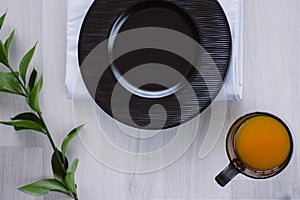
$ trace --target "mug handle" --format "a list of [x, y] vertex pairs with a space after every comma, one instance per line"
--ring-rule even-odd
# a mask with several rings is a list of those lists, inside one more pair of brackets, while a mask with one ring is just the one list
[[241, 173], [234, 167], [233, 163], [230, 163], [226, 168], [215, 177], [216, 182], [221, 186], [223, 187], [229, 182], [238, 174]]

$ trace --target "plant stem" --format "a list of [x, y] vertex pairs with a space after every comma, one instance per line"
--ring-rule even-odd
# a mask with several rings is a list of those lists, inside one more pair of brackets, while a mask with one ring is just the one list
[[[58, 154], [56, 146], [50, 133], [49, 129], [48, 129], [44, 119], [42, 115], [43, 114], [39, 112], [37, 113], [44, 126], [46, 130], [46, 134], [48, 138], [53, 149], [54, 153], [57, 158], [57, 160], [58, 160], [61, 167], [64, 171], [65, 172], [66, 172], [65, 169], [63, 162], [60, 158], [59, 154]], [[8, 66], [8, 68], [9, 68], [11, 72], [24, 90], [26, 94], [25, 95], [26, 98], [28, 98], [28, 93], [24, 84], [16, 74], [11, 67], [12, 66]]]
[[[59, 177], [59, 181], [57, 177], [55, 177], [56, 173], [56, 160], [55, 163], [55, 167], [53, 164], [53, 170], [54, 176], [65, 188], [68, 192], [64, 192], [75, 200], [79, 200], [77, 193], [77, 189], [74, 190], [74, 188], [69, 189], [70, 187], [68, 183], [68, 179], [65, 178], [68, 170], [66, 166], [67, 166], [67, 161], [60, 151], [56, 146], [53, 139], [51, 134], [46, 124], [41, 112], [38, 110], [33, 108], [29, 101], [31, 96], [31, 92], [30, 83], [28, 85], [28, 90], [26, 86], [27, 85], [26, 80], [26, 74], [28, 67], [26, 65], [26, 71], [22, 73], [20, 68], [20, 71], [14, 71], [9, 62], [8, 55], [8, 50], [4, 48], [3, 42], [1, 41], [1, 55], [0, 55], [2, 59], [0, 63], [6, 66], [15, 79], [19, 84], [18, 89], [22, 89], [14, 94], [20, 95], [25, 97], [27, 101], [27, 104], [31, 107], [33, 112], [37, 114], [39, 119], [38, 122], [42, 127], [42, 130], [38, 131], [44, 133], [47, 137], [52, 147], [54, 152], [52, 157], [56, 158], [58, 162], [59, 166], [64, 172], [63, 177]], [[6, 14], [6, 13], [4, 15], [0, 16], [2, 21], [1, 20], [0, 30]], [[28, 56], [31, 58], [26, 60], [30, 62], [32, 55], [33, 55], [36, 44], [34, 45], [33, 52]], [[15, 35], [13, 31], [10, 37]], [[71, 183], [76, 185], [73, 179]], [[39, 94], [33, 93], [38, 96], [35, 96], [37, 99]], [[30, 112], [36, 118], [37, 116]], [[12, 38], [10, 38], [9, 46]], [[7, 84], [10, 84], [10, 80], [9, 80]], [[37, 72], [35, 71], [35, 77]], [[36, 121], [34, 118], [32, 121]], [[17, 126], [14, 126], [16, 130]], [[39, 188], [35, 189], [39, 191]], [[30, 192], [24, 192], [30, 194]], [[36, 130], [35, 128], [31, 130]], [[32, 191], [35, 190], [31, 188]], [[61, 171], [58, 172], [61, 173]]]
[[[42, 122], [43, 123], [46, 130], [46, 134], [54, 151], [54, 153], [57, 158], [57, 160], [58, 160], [61, 167], [64, 171], [66, 173], [64, 165], [62, 160], [61, 160], [59, 155], [55, 144], [49, 130], [46, 125], [45, 121], [41, 113], [37, 113]], [[75, 200], [79, 200], [77, 194], [72, 192], [73, 196]]]
[[[49, 130], [46, 124], [41, 112], [37, 112], [38, 115], [41, 121], [44, 126], [45, 130], [46, 133], [45, 133], [49, 140], [52, 148], [53, 148], [54, 154], [56, 157], [58, 161], [61, 168], [66, 173], [65, 167], [64, 165], [64, 161], [63, 161], [58, 153], [58, 149], [57, 149], [53, 139]], [[19, 83], [23, 89], [25, 93], [24, 95], [27, 99], [28, 97], [28, 92], [25, 86], [25, 82], [24, 84], [17, 75], [9, 65], [8, 67], [9, 69]], [[76, 192], [74, 193], [70, 191], [73, 196], [75, 200], [79, 200], [78, 196]]]
[[46, 130], [46, 134], [48, 138], [53, 149], [54, 153], [57, 158], [57, 160], [58, 160], [61, 167], [64, 171], [65, 173], [65, 168], [62, 160], [61, 160], [57, 150], [56, 146], [52, 137], [50, 133], [49, 129], [48, 129], [44, 119], [41, 113], [37, 113], [44, 126]]
[[[64, 161], [62, 161], [60, 155], [58, 153], [58, 149], [57, 149], [53, 139], [49, 130], [46, 124], [41, 112], [37, 112], [38, 115], [41, 121], [44, 126], [47, 138], [48, 138], [55, 155], [59, 163], [59, 164], [65, 173], [66, 173], [65, 167], [64, 165]], [[25, 86], [18, 76], [16, 74], [12, 69], [10, 66], [9, 68], [11, 72], [18, 81], [23, 89], [24, 89], [25, 93], [25, 97], [28, 98], [28, 93]], [[77, 194], [78, 193], [75, 193], [71, 192], [75, 200], [79, 200]]]

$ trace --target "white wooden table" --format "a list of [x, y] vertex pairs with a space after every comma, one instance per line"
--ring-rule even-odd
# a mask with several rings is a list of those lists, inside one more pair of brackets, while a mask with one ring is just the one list
[[[244, 99], [240, 102], [229, 102], [227, 108], [227, 115], [225, 125], [218, 143], [209, 156], [202, 160], [198, 159], [200, 136], [197, 137], [192, 145], [182, 157], [170, 166], [155, 172], [144, 174], [123, 173], [111, 169], [96, 161], [85, 149], [78, 138], [72, 144], [68, 154], [71, 158], [79, 157], [80, 161], [77, 178], [80, 199], [84, 200], [153, 199], [289, 199], [300, 199], [300, 161], [299, 157], [300, 133], [300, 25], [300, 0], [245, 0], [244, 11], [244, 67]], [[65, 67], [66, 0], [0, 0], [0, 13], [8, 9], [7, 19], [0, 35], [4, 39], [12, 29], [16, 29], [16, 37], [12, 45], [11, 61], [16, 67], [21, 57], [36, 41], [40, 41], [32, 64], [44, 73], [44, 87], [41, 99], [46, 120], [54, 136], [56, 144], [60, 143], [65, 134], [74, 126], [72, 106], [72, 102], [66, 98], [64, 83]], [[225, 141], [226, 133], [232, 122], [240, 116], [252, 111], [267, 111], [278, 115], [287, 121], [293, 133], [295, 146], [294, 153], [291, 163], [285, 171], [276, 177], [262, 181], [252, 180], [241, 175], [237, 177], [225, 188], [219, 187], [214, 180], [215, 175], [228, 164], [225, 148]], [[0, 200], [42, 199], [28, 196], [16, 190], [17, 187], [43, 178], [52, 177], [50, 165], [51, 147], [43, 136], [31, 132], [15, 133], [12, 128], [0, 126]], [[0, 93], [0, 119], [5, 120], [27, 109], [23, 99]], [[67, 199], [60, 195], [50, 194], [45, 199]]]

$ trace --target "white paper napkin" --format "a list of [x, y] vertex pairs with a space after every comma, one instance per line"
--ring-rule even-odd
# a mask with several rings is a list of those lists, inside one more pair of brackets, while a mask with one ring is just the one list
[[[219, 0], [227, 16], [231, 28], [233, 44], [232, 57], [228, 74], [222, 90], [216, 100], [221, 101], [228, 100], [233, 101], [242, 99], [243, 85], [243, 0]], [[75, 82], [77, 77], [80, 72], [78, 58], [78, 43], [81, 26], [87, 12], [94, 0], [68, 0], [67, 36], [66, 59], [66, 70], [65, 83], [67, 91], [67, 97], [69, 98], [82, 99], [89, 98], [86, 92], [86, 88], [83, 86], [74, 90]]]

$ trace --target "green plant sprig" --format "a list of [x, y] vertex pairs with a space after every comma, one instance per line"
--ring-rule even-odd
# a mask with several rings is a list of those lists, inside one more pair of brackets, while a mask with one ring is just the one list
[[[66, 155], [66, 150], [69, 143], [73, 138], [77, 136], [83, 125], [72, 130], [63, 141], [60, 150], [56, 146], [49, 130], [46, 124], [41, 111], [39, 103], [39, 95], [43, 85], [43, 78], [42, 74], [37, 81], [37, 76], [38, 74], [36, 69], [32, 70], [27, 82], [27, 77], [29, 65], [33, 57], [37, 44], [37, 43], [28, 51], [22, 59], [19, 66], [19, 70], [17, 71], [12, 68], [9, 62], [9, 49], [16, 31], [12, 31], [9, 37], [4, 42], [0, 39], [0, 63], [10, 71], [8, 72], [0, 72], [0, 92], [23, 96], [25, 98], [28, 105], [32, 110], [32, 112], [28, 112], [17, 115], [7, 122], [1, 121], [0, 124], [11, 126], [17, 131], [26, 130], [33, 130], [44, 134], [48, 139], [54, 151], [52, 155], [51, 162], [54, 178], [41, 180], [25, 186], [18, 188], [20, 191], [33, 196], [44, 196], [51, 192], [57, 192], [62, 193], [76, 200], [78, 200], [77, 190], [77, 186], [75, 183], [75, 173], [79, 160], [75, 158], [70, 167]], [[6, 11], [0, 18], [0, 31], [6, 16]]]

